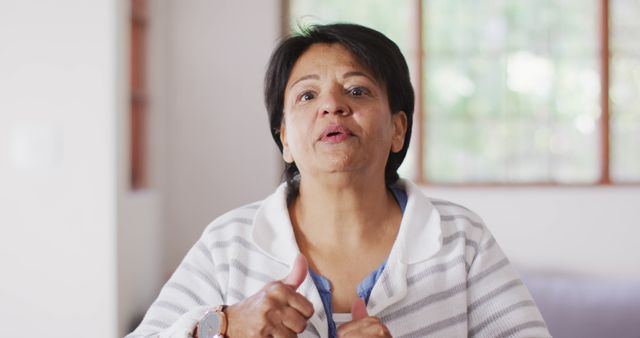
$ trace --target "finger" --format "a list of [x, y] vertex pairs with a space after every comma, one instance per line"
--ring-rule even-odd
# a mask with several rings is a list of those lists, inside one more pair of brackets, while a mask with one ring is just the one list
[[353, 321], [345, 323], [338, 327], [336, 332], [338, 337], [345, 337], [349, 335], [350, 334], [357, 332], [363, 328], [365, 324], [362, 320], [358, 320], [360, 321]]
[[281, 281], [285, 284], [291, 286], [296, 289], [300, 286], [306, 277], [308, 270], [308, 263], [304, 255], [300, 254], [299, 253], [294, 262], [290, 273]]
[[291, 286], [279, 281], [280, 282], [273, 282], [264, 287], [267, 299], [270, 299], [273, 303], [265, 305], [269, 308], [276, 307], [278, 308], [291, 307], [301, 313], [304, 317], [309, 318], [314, 312], [313, 304], [301, 294], [295, 291]]
[[292, 290], [292, 294], [287, 298], [287, 302], [289, 306], [299, 312], [303, 317], [307, 319], [311, 317], [314, 313], [314, 309], [312, 303], [302, 295]]
[[289, 329], [297, 333], [302, 333], [305, 329], [307, 325], [307, 319], [300, 314], [299, 312], [292, 308], [288, 307], [283, 310], [281, 316], [281, 320], [283, 325]]
[[352, 304], [351, 312], [352, 314], [352, 321], [355, 321], [364, 318], [368, 316], [366, 305], [363, 299], [359, 298]]
[[355, 334], [358, 336], [365, 334], [376, 336], [381, 332], [386, 332], [387, 330], [385, 326], [380, 322], [378, 318], [374, 317], [366, 317], [359, 320], [346, 323], [340, 326], [337, 331], [338, 337], [349, 337], [349, 335]]
[[345, 323], [338, 327], [337, 331], [338, 337], [342, 337], [345, 336], [350, 333], [357, 332], [366, 326], [368, 324], [365, 324], [364, 320], [359, 320], [355, 321], [352, 321]]
[[278, 338], [295, 338], [298, 336], [295, 332], [288, 328], [283, 324], [280, 324], [275, 326], [269, 335], [269, 337]]

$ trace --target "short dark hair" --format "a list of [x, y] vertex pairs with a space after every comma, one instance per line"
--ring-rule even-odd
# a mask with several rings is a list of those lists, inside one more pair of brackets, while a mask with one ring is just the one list
[[[318, 43], [339, 43], [348, 50], [366, 67], [371, 71], [378, 81], [385, 85], [392, 115], [404, 110], [407, 118], [407, 131], [405, 136], [403, 148], [397, 153], [391, 152], [387, 161], [385, 169], [385, 184], [390, 185], [396, 182], [399, 177], [397, 171], [405, 157], [410, 142], [415, 98], [407, 64], [399, 48], [394, 42], [378, 31], [357, 24], [338, 23], [326, 25], [314, 25], [301, 29], [300, 33], [285, 37], [278, 45], [271, 56], [265, 76], [265, 86], [264, 90], [265, 102], [268, 113], [272, 137], [282, 153], [283, 147], [279, 135], [284, 112], [283, 108], [285, 89], [295, 63], [302, 54], [311, 46]], [[286, 163], [285, 168], [285, 176], [290, 188], [294, 189], [293, 195], [297, 195], [299, 170], [294, 163]]]

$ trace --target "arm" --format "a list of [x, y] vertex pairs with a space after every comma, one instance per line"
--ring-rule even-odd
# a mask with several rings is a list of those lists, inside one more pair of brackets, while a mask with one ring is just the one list
[[[224, 302], [221, 291], [212, 275], [208, 276], [204, 271], [215, 271], [215, 265], [210, 258], [199, 262], [203, 266], [196, 266], [194, 262], [199, 256], [210, 257], [207, 250], [203, 249], [200, 241], [189, 253], [169, 281], [163, 288], [158, 298], [152, 305], [139, 327], [125, 338], [153, 337], [168, 338], [193, 338], [200, 320], [207, 311]], [[227, 318], [227, 337], [253, 337], [270, 335], [281, 336], [292, 336], [305, 330], [307, 319], [313, 314], [313, 305], [296, 291], [307, 275], [308, 266], [305, 257], [300, 255], [295, 261], [291, 272], [285, 279], [268, 283], [256, 294], [236, 304], [226, 307], [224, 311]], [[197, 278], [202, 283], [193, 281]]]
[[469, 268], [467, 283], [468, 293], [468, 337], [551, 337], [540, 313], [526, 287], [489, 231], [483, 226], [482, 236], [479, 241], [477, 252]]
[[221, 289], [214, 275], [215, 264], [202, 237], [191, 249], [169, 280], [162, 289], [159, 295], [147, 312], [141, 324], [125, 338], [153, 337], [170, 338], [185, 338], [190, 337], [197, 323], [207, 310], [224, 303]]

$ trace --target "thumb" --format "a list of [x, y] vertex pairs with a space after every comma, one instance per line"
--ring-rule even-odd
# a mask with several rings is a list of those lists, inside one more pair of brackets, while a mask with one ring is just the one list
[[306, 277], [308, 270], [308, 262], [303, 254], [298, 254], [294, 262], [291, 270], [289, 273], [282, 281], [285, 284], [291, 286], [296, 289], [300, 286]]
[[352, 315], [352, 321], [354, 321], [359, 320], [368, 316], [368, 314], [364, 300], [360, 298], [358, 298], [352, 305], [351, 311]]

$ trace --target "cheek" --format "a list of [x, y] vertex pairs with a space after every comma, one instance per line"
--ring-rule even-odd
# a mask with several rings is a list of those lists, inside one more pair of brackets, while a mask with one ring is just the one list
[[309, 137], [309, 130], [307, 122], [295, 116], [291, 116], [285, 120], [287, 130], [287, 134], [286, 138], [288, 146], [292, 152], [295, 152], [303, 147], [306, 139]]
[[363, 127], [363, 134], [372, 141], [372, 144], [376, 144], [378, 146], [383, 145], [390, 144], [391, 140], [393, 136], [393, 126], [389, 117], [386, 115], [390, 113], [382, 112], [375, 113], [375, 118], [362, 118], [359, 124]]

